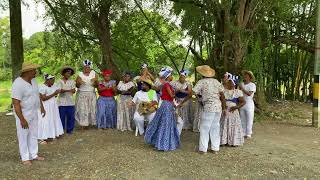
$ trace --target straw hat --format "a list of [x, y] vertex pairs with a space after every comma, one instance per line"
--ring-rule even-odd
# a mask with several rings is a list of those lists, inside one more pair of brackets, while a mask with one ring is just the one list
[[42, 67], [40, 65], [31, 63], [29, 62], [25, 62], [22, 64], [22, 68], [20, 72], [22, 73], [27, 72], [32, 70], [36, 70], [37, 68]]
[[207, 77], [214, 77], [215, 75], [215, 70], [210, 67], [211, 66], [205, 65], [201, 65], [203, 66], [198, 66], [196, 67], [196, 71], [202, 75], [202, 76]]
[[61, 70], [61, 75], [63, 75], [64, 74], [66, 70], [71, 70], [71, 74], [72, 76], [75, 72], [75, 70], [70, 66], [64, 66]]
[[146, 78], [142, 78], [141, 76], [140, 81], [141, 81], [150, 85], [151, 86], [153, 86], [154, 85], [151, 79]]
[[252, 81], [255, 81], [255, 77], [253, 73], [251, 72], [253, 71], [243, 70], [242, 72], [243, 76], [245, 74], [249, 75]]

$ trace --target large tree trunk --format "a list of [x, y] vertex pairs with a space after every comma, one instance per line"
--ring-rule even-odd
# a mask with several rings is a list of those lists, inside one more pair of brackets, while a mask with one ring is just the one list
[[11, 0], [9, 1], [10, 15], [10, 19], [11, 47], [12, 70], [12, 80], [13, 80], [19, 76], [23, 61], [23, 45], [22, 30], [21, 9], [21, 0]]
[[102, 55], [102, 61], [100, 65], [101, 68], [106, 69], [112, 69], [114, 73], [114, 77], [119, 80], [121, 76], [121, 74], [118, 68], [113, 59], [112, 43], [111, 38], [111, 33], [110, 18], [109, 16], [111, 8], [111, 1], [102, 4], [100, 8], [100, 12], [92, 15], [92, 21], [95, 27], [95, 30], [98, 37]]

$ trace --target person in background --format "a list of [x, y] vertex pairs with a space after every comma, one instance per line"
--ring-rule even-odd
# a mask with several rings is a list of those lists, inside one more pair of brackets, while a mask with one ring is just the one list
[[73, 68], [68, 66], [64, 66], [61, 71], [62, 79], [60, 79], [57, 83], [61, 91], [59, 95], [58, 101], [60, 117], [62, 122], [63, 129], [66, 130], [67, 134], [71, 134], [73, 132], [75, 121], [75, 104], [73, 98], [73, 94], [75, 93], [76, 89], [76, 84], [74, 80], [70, 79], [72, 75], [74, 75], [75, 72]]
[[226, 89], [225, 87], [224, 93], [226, 100], [227, 113], [221, 118], [221, 145], [238, 146], [239, 146], [243, 145], [244, 141], [243, 130], [241, 125], [241, 121], [240, 117], [239, 110], [245, 103], [243, 96], [243, 94], [241, 90], [237, 89], [237, 87], [239, 83], [239, 77], [231, 74], [228, 77], [229, 80], [226, 83]]
[[139, 92], [142, 88], [142, 79], [149, 79], [153, 82], [155, 79], [153, 75], [151, 73], [148, 68], [148, 65], [145, 63], [141, 65], [140, 75], [137, 79], [137, 88]]
[[195, 86], [193, 90], [196, 95], [201, 95], [202, 97], [203, 110], [201, 115], [200, 126], [199, 153], [204, 154], [207, 152], [208, 148], [209, 140], [211, 141], [211, 151], [214, 153], [218, 153], [220, 146], [220, 121], [222, 112], [225, 112], [226, 107], [225, 103], [224, 92], [223, 94], [224, 89], [222, 84], [214, 78], [215, 74], [215, 70], [210, 67], [210, 66], [206, 65], [196, 67], [196, 71], [203, 76], [203, 79], [199, 80]]
[[173, 101], [174, 101], [175, 93], [173, 88], [170, 84], [173, 78], [172, 76], [172, 72], [168, 69], [165, 71], [161, 71], [160, 77], [164, 78], [166, 82], [164, 84], [162, 88], [161, 98], [162, 102], [153, 119], [149, 124], [146, 130], [145, 137], [145, 142], [154, 146], [157, 150], [164, 151], [168, 151], [177, 149], [180, 145], [180, 138], [179, 133], [177, 127], [177, 119], [175, 111], [175, 107]]
[[38, 115], [39, 119], [38, 126], [38, 137], [40, 144], [47, 144], [48, 139], [53, 139], [58, 138], [64, 134], [63, 128], [60, 117], [58, 105], [56, 97], [60, 92], [61, 91], [58, 87], [54, 85], [55, 81], [55, 77], [54, 76], [49, 74], [45, 74], [44, 77], [45, 83], [39, 86], [39, 91], [42, 102], [43, 100], [43, 105], [46, 112], [46, 116], [42, 117], [40, 110]]
[[117, 112], [117, 129], [123, 131], [127, 130], [132, 131], [131, 125], [131, 121], [133, 118], [134, 108], [128, 105], [129, 104], [127, 103], [132, 101], [132, 96], [135, 85], [131, 80], [131, 75], [129, 72], [125, 72], [123, 76], [123, 81], [120, 81], [118, 85], [117, 84], [117, 89], [120, 94], [118, 101]]
[[99, 83], [98, 87], [99, 97], [97, 103], [97, 117], [96, 117], [98, 129], [115, 128], [117, 127], [117, 104], [114, 97], [116, 95], [117, 89], [116, 81], [115, 80], [111, 80], [112, 71], [110, 70], [104, 70], [102, 71], [103, 81]]
[[12, 91], [11, 95], [13, 104], [14, 112], [14, 116], [16, 120], [17, 135], [19, 146], [19, 150], [22, 163], [27, 166], [31, 166], [33, 160], [43, 161], [44, 157], [38, 155], [38, 110], [40, 109], [43, 118], [46, 114], [46, 113], [41, 100], [40, 99], [38, 85], [35, 78], [37, 73], [36, 69], [41, 66], [35, 64], [24, 62], [22, 65], [21, 73], [19, 77], [15, 79], [12, 85]]
[[83, 71], [79, 73], [78, 77], [76, 79], [76, 85], [78, 88], [76, 99], [76, 107], [75, 118], [79, 124], [81, 128], [82, 129], [86, 129], [90, 125], [95, 125], [96, 123], [96, 96], [95, 87], [97, 86], [98, 78], [94, 70], [92, 70], [92, 62], [88, 60], [84, 60], [83, 63]]
[[244, 96], [244, 99], [246, 103], [240, 110], [240, 114], [242, 125], [243, 130], [245, 138], [246, 138], [250, 139], [252, 136], [252, 130], [254, 118], [254, 114], [255, 106], [253, 98], [256, 91], [256, 86], [253, 82], [255, 81], [255, 78], [252, 72], [250, 71], [246, 71], [246, 70], [242, 72], [244, 81], [245, 82], [240, 84], [239, 89], [243, 92]]
[[174, 87], [175, 91], [175, 99], [178, 104], [177, 107], [178, 110], [183, 122], [183, 129], [191, 129], [192, 127], [193, 120], [192, 105], [192, 100], [191, 102], [192, 94], [192, 89], [191, 82], [190, 84], [187, 80], [186, 82], [187, 72], [186, 70], [182, 70], [181, 72], [180, 70], [180, 75], [179, 80], [175, 81], [172, 85]]
[[158, 101], [157, 97], [156, 92], [152, 89], [153, 83], [150, 79], [146, 79], [142, 78], [141, 80], [142, 84], [142, 89], [135, 94], [132, 100], [133, 101], [128, 104], [131, 106], [136, 106], [133, 119], [135, 123], [136, 127], [137, 136], [137, 134], [143, 135], [145, 132], [144, 127], [144, 123], [146, 120], [149, 124], [153, 119], [155, 115], [158, 105]]

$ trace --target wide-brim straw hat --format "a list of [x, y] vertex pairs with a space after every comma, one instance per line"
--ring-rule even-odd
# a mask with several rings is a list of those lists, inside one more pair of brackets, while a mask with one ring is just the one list
[[202, 75], [202, 76], [207, 77], [214, 77], [215, 75], [215, 70], [210, 67], [211, 66], [205, 65], [200, 65], [202, 66], [197, 66], [196, 69], [196, 71]]
[[75, 71], [71, 66], [64, 66], [61, 70], [61, 75], [65, 74], [64, 73], [64, 71], [69, 70], [71, 70], [71, 75], [74, 75]]
[[141, 77], [140, 80], [141, 81], [150, 85], [151, 86], [153, 86], [154, 85], [151, 79]]
[[22, 73], [27, 72], [33, 70], [37, 70], [35, 69], [42, 67], [40, 65], [31, 63], [32, 62], [25, 62], [22, 64], [22, 68], [20, 72]]
[[242, 72], [243, 75], [246, 74], [250, 76], [251, 80], [251, 81], [255, 81], [255, 77], [252, 71], [244, 70]]

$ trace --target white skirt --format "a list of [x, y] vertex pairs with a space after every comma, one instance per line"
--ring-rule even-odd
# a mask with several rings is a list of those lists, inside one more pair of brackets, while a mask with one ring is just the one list
[[39, 118], [38, 123], [38, 139], [43, 140], [50, 138], [54, 138], [58, 137], [64, 133], [59, 113], [59, 111], [56, 98], [54, 97], [46, 101], [43, 101], [43, 105], [46, 112], [46, 113], [45, 117], [42, 117], [40, 110], [38, 113]]

